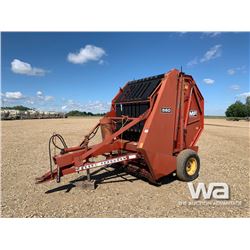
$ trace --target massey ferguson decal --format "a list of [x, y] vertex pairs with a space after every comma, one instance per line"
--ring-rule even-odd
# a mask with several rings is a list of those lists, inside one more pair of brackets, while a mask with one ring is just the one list
[[77, 172], [92, 168], [98, 167], [102, 167], [108, 165], [120, 162], [134, 159], [138, 158], [137, 154], [129, 154], [127, 155], [126, 155], [109, 159], [103, 161], [92, 163], [88, 163], [82, 166], [78, 167], [75, 168], [76, 173]]

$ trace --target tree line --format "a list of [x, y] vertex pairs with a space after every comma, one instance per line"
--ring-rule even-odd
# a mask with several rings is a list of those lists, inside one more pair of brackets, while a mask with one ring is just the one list
[[13, 110], [26, 111], [31, 110], [33, 109], [20, 105], [16, 106], [8, 107], [1, 107], [2, 110]]
[[104, 113], [95, 113], [95, 114], [91, 112], [79, 111], [77, 110], [73, 110], [69, 112], [65, 115], [70, 116], [103, 116], [106, 114]]
[[239, 117], [241, 118], [250, 117], [250, 97], [249, 95], [246, 99], [245, 103], [240, 102], [242, 101], [237, 101], [233, 104], [228, 107], [225, 113], [227, 117]]

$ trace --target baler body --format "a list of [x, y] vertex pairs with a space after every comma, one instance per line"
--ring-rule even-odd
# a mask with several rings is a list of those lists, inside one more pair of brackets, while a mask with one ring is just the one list
[[[124, 165], [127, 169], [140, 174], [153, 182], [157, 182], [160, 178], [176, 171], [178, 154], [184, 150], [189, 149], [197, 152], [198, 150], [196, 143], [204, 127], [204, 100], [192, 76], [183, 73], [175, 69], [164, 74], [128, 82], [117, 94], [112, 101], [111, 108], [109, 112], [100, 121], [78, 146], [70, 148], [64, 148], [61, 153], [52, 157], [57, 168], [50, 171], [36, 181], [41, 182], [70, 173], [78, 172], [82, 170], [118, 163]], [[88, 146], [89, 140], [100, 126], [102, 134], [102, 142], [93, 146]], [[94, 162], [90, 159], [100, 155], [107, 157], [104, 161]]]

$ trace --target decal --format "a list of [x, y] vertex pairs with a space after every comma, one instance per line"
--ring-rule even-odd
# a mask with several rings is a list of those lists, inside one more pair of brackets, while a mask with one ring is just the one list
[[113, 158], [106, 160], [98, 162], [88, 163], [82, 166], [74, 168], [76, 172], [92, 168], [105, 166], [107, 165], [116, 163], [132, 159], [136, 159], [137, 158], [137, 154], [129, 154], [129, 155]]
[[190, 116], [192, 117], [197, 116], [198, 113], [197, 110], [190, 110], [189, 115]]
[[161, 112], [164, 113], [171, 113], [171, 108], [167, 107], [163, 107], [162, 109], [161, 107]]

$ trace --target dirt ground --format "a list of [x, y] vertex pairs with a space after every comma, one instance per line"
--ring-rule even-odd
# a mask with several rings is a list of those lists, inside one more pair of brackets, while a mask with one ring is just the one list
[[[76, 174], [64, 176], [61, 183], [51, 182], [35, 185], [35, 177], [40, 176], [49, 170], [48, 149], [48, 140], [53, 132], [61, 133], [69, 146], [77, 145], [88, 131], [97, 122], [96, 118], [83, 118], [75, 119], [70, 118], [66, 119], [36, 120], [2, 121], [2, 145], [1, 190], [1, 217], [249, 217], [249, 123], [245, 121], [236, 122], [219, 119], [206, 119], [205, 124], [205, 129], [198, 143], [201, 162], [200, 176], [193, 183], [203, 182], [207, 184], [211, 182], [226, 182], [230, 187], [230, 200], [224, 203], [213, 200], [204, 202], [202, 198], [197, 202], [192, 199], [186, 182], [179, 181], [174, 178], [167, 178], [164, 185], [157, 187], [146, 182], [124, 173], [118, 173], [122, 177], [116, 176], [110, 167], [110, 172], [97, 172], [96, 176], [104, 178], [95, 190], [83, 190], [69, 183], [81, 175]], [[52, 192], [45, 193], [48, 189]]]

